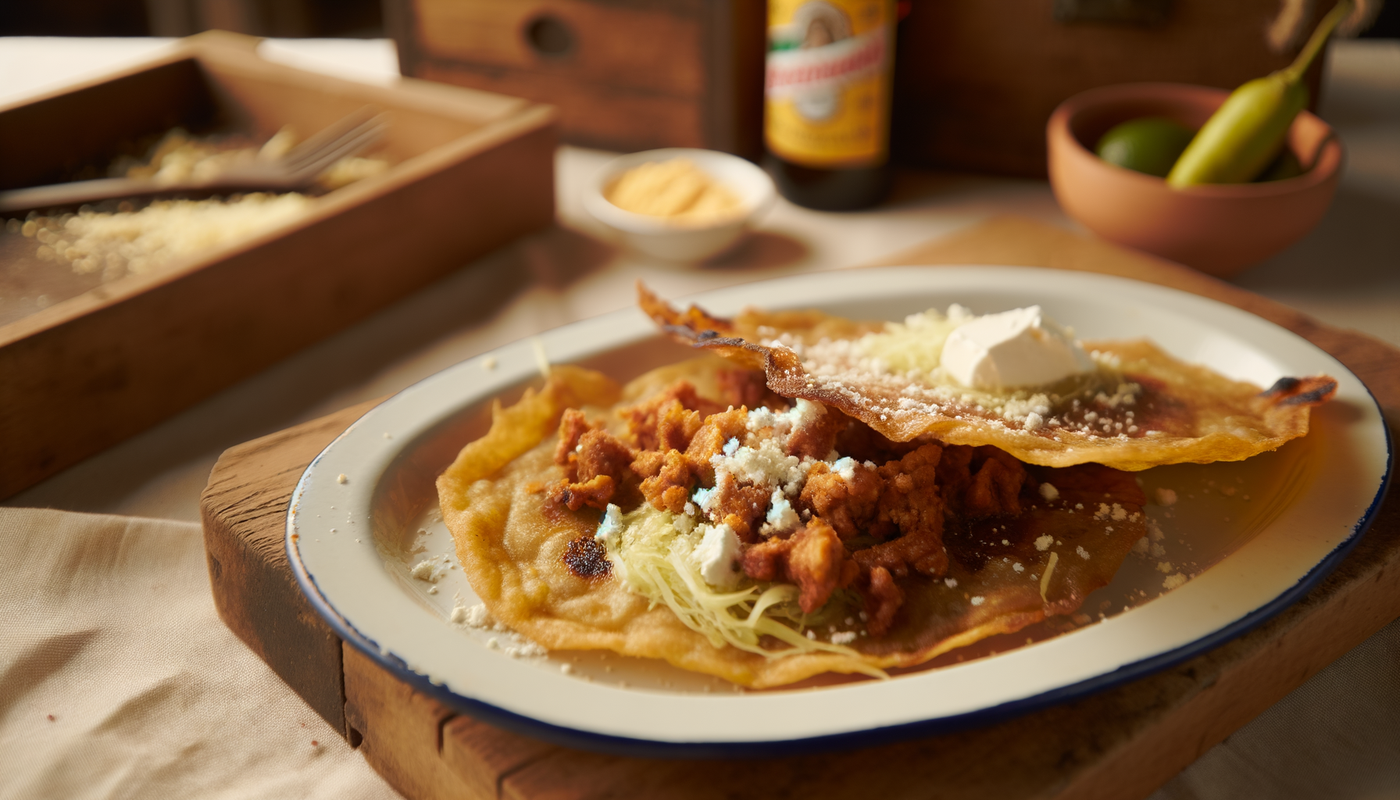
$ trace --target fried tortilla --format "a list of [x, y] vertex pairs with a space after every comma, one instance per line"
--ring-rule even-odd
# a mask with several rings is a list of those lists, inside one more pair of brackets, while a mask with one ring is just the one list
[[[1107, 584], [1146, 529], [1141, 490], [1130, 474], [1093, 464], [1063, 468], [1025, 467], [990, 448], [941, 445], [928, 438], [899, 444], [835, 410], [793, 402], [765, 390], [763, 375], [708, 358], [655, 370], [621, 388], [596, 372], [557, 366], [542, 390], [529, 392], [514, 406], [496, 409], [489, 434], [465, 447], [437, 482], [442, 509], [468, 580], [494, 617], [549, 649], [602, 649], [656, 659], [750, 687], [774, 687], [828, 672], [881, 674], [884, 669], [920, 664], [954, 648], [1078, 609], [1089, 592]], [[651, 567], [629, 556], [627, 533], [606, 548], [597, 534], [620, 511], [629, 531], [660, 530], [680, 541], [699, 540], [697, 518], [744, 531], [737, 582], [717, 593], [697, 586], [690, 600], [745, 595], [725, 612], [733, 627], [761, 616], [768, 626], [737, 645], [636, 588], [632, 578]], [[802, 486], [747, 480], [733, 462], [780, 446], [779, 460], [803, 474]], [[786, 528], [773, 522], [776, 509], [794, 512]]]
[[1327, 376], [1280, 379], [1267, 390], [1176, 359], [1147, 341], [1086, 342], [1099, 368], [1096, 373], [1044, 389], [993, 394], [977, 392], [940, 379], [937, 372], [906, 365], [898, 366], [871, 354], [871, 343], [894, 326], [881, 322], [854, 322], [813, 311], [776, 313], [748, 310], [731, 320], [713, 316], [696, 307], [678, 311], [639, 285], [640, 305], [673, 338], [766, 373], [768, 388], [782, 396], [807, 399], [837, 408], [898, 443], [929, 435], [947, 444], [992, 445], [1029, 464], [1056, 467], [1096, 463], [1132, 472], [1166, 464], [1244, 460], [1307, 434], [1310, 408], [1331, 399], [1337, 383]]

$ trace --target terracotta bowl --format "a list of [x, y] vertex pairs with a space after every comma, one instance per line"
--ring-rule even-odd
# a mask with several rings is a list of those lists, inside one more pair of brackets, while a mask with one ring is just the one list
[[1102, 134], [1120, 122], [1143, 116], [1163, 116], [1198, 129], [1229, 94], [1226, 90], [1182, 84], [1146, 83], [1117, 85], [1090, 90], [1071, 97], [1054, 110], [1047, 127], [1049, 178], [1060, 207], [1071, 217], [1105, 239], [1167, 258], [1219, 277], [1229, 277], [1285, 249], [1310, 231], [1319, 222], [1334, 195], [1343, 159], [1343, 147], [1326, 122], [1304, 110], [1289, 130], [1288, 144], [1307, 171], [1298, 177], [1265, 183], [1208, 185], [1174, 190], [1164, 180], [1106, 163], [1091, 150]]

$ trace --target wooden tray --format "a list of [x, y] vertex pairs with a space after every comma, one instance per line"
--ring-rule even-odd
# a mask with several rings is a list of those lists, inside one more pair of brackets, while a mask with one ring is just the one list
[[513, 98], [410, 80], [389, 88], [350, 82], [265, 61], [254, 54], [255, 38], [204, 34], [187, 40], [166, 58], [0, 110], [0, 189], [62, 181], [77, 164], [104, 164], [126, 143], [182, 125], [191, 130], [235, 130], [265, 140], [286, 123], [307, 135], [366, 105], [384, 111], [390, 127], [372, 154], [394, 165], [386, 172], [325, 195], [305, 217], [264, 234], [184, 261], [154, 274], [130, 275], [79, 293], [0, 327], [0, 499], [126, 438], [357, 320], [498, 246], [553, 222], [554, 116], [550, 108]]
[[[1210, 748], [1400, 614], [1400, 583], [1391, 578], [1400, 563], [1400, 488], [1393, 484], [1372, 528], [1338, 569], [1308, 596], [1258, 629], [1172, 669], [1077, 701], [1039, 711], [990, 727], [860, 751], [757, 761], [643, 760], [606, 756], [549, 745], [492, 728], [416, 693], [336, 638], [299, 591], [288, 566], [284, 546], [285, 512], [294, 485], [310, 459], [374, 403], [368, 403], [226, 451], [213, 471], [201, 503], [213, 592], [221, 618], [304, 698], [363, 752], [370, 764], [408, 798], [787, 797], [821, 798], [930, 796], [984, 800], [1011, 798], [1143, 798]], [[1392, 426], [1400, 419], [1400, 351], [1363, 335], [1327, 327], [1301, 314], [1185, 268], [1023, 220], [1007, 217], [889, 259], [890, 264], [1027, 264], [1121, 275], [1182, 289], [1231, 303], [1293, 330], [1339, 358], [1368, 384]]]

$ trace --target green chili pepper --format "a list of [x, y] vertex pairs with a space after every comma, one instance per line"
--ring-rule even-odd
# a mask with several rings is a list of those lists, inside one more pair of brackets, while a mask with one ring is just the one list
[[1274, 160], [1283, 148], [1287, 132], [1297, 114], [1308, 104], [1308, 91], [1301, 79], [1336, 26], [1351, 10], [1351, 0], [1341, 0], [1323, 20], [1292, 64], [1267, 76], [1249, 81], [1237, 88], [1200, 129], [1167, 175], [1166, 182], [1177, 188], [1201, 184], [1250, 182], [1259, 176]]

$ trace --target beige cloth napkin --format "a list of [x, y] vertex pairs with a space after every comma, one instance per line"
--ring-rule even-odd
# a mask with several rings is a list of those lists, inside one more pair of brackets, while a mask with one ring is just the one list
[[[399, 798], [347, 744], [223, 625], [213, 608], [199, 525], [167, 521], [31, 509], [0, 509], [0, 798]], [[1400, 624], [1398, 620], [1304, 685], [1156, 792], [1150, 800], [1303, 799], [1400, 800]]]
[[200, 527], [187, 523], [31, 509], [0, 508], [0, 794], [0, 798], [391, 798], [400, 797], [344, 741], [223, 625], [211, 600]]

